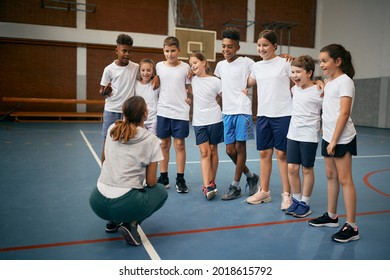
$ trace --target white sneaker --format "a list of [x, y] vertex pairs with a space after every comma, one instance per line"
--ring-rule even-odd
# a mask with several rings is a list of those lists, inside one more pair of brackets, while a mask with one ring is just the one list
[[281, 194], [282, 198], [281, 206], [281, 210], [284, 211], [288, 209], [292, 203], [292, 198], [290, 194], [286, 192], [285, 192]]
[[272, 200], [270, 195], [270, 191], [267, 192], [263, 191], [259, 186], [259, 190], [254, 194], [246, 199], [246, 202], [250, 204], [259, 204], [265, 202], [271, 202], [271, 200]]

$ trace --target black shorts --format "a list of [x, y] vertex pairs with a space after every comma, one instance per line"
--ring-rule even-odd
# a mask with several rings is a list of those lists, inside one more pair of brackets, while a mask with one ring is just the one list
[[295, 141], [290, 139], [287, 139], [287, 163], [303, 165], [301, 166], [308, 168], [314, 167], [314, 165], [318, 143], [308, 142]]
[[[333, 157], [342, 157], [348, 152], [352, 155], [355, 156], [357, 155], [357, 148], [356, 135], [351, 142], [346, 144], [337, 144], [335, 148], [335, 155], [334, 153]], [[332, 157], [332, 156], [327, 153], [327, 147], [329, 144], [327, 141], [323, 140], [322, 141], [322, 147], [321, 152], [322, 156], [327, 157]]]

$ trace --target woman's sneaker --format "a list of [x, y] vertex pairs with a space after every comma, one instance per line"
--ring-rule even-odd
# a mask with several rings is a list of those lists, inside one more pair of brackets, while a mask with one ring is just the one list
[[111, 233], [117, 232], [119, 225], [116, 223], [112, 221], [108, 221], [106, 224], [105, 232], [106, 230], [106, 232]]
[[346, 243], [347, 242], [355, 240], [359, 240], [360, 238], [358, 230], [358, 228], [354, 229], [352, 226], [347, 223], [345, 223], [340, 231], [339, 231], [332, 236], [332, 240], [338, 242]]
[[123, 236], [128, 244], [135, 246], [139, 246], [141, 244], [141, 240], [140, 235], [139, 235], [137, 230], [138, 224], [136, 225], [132, 225], [128, 223], [122, 223], [118, 228], [118, 230]]
[[327, 212], [326, 211], [323, 215], [315, 219], [308, 221], [308, 222], [311, 226], [320, 227], [324, 227], [322, 226], [329, 227], [339, 227], [338, 218], [337, 216], [335, 219], [330, 218]]
[[255, 194], [251, 196], [246, 199], [246, 202], [250, 204], [259, 204], [269, 202], [272, 200], [270, 195], [270, 191], [267, 192], [263, 191], [259, 186], [259, 189]]
[[292, 204], [287, 208], [285, 213], [289, 215], [294, 215], [295, 212], [298, 207], [299, 203], [299, 201], [293, 197], [292, 200]]
[[302, 218], [307, 216], [311, 214], [312, 212], [309, 205], [308, 206], [305, 202], [301, 201], [298, 206], [293, 215], [294, 215], [294, 217]]

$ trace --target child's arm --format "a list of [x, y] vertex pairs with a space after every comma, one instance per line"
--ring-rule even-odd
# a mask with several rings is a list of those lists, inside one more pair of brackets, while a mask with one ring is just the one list
[[151, 82], [152, 84], [153, 90], [155, 90], [159, 88], [160, 86], [160, 80], [158, 75], [155, 75], [152, 80]]
[[351, 107], [352, 99], [351, 97], [343, 96], [340, 99], [340, 113], [337, 120], [335, 130], [332, 136], [332, 138], [328, 146], [327, 147], [327, 153], [330, 155], [334, 155], [337, 142], [341, 135], [345, 127], [347, 122], [350, 115], [350, 111]]
[[192, 101], [192, 88], [191, 84], [186, 84], [186, 90], [187, 94], [186, 103], [190, 105], [191, 105]]
[[104, 96], [108, 97], [112, 96], [112, 90], [111, 83], [107, 83], [109, 84], [106, 86], [100, 86], [99, 94], [102, 96]]

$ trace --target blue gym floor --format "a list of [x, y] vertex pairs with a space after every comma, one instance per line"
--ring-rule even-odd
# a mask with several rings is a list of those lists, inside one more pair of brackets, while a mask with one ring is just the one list
[[[0, 125], [0, 259], [5, 260], [151, 260], [313, 260], [390, 260], [390, 242], [388, 236], [390, 228], [390, 130], [358, 127], [358, 155], [353, 160], [353, 176], [357, 191], [357, 221], [361, 236], [360, 240], [344, 244], [332, 242], [331, 236], [338, 228], [315, 228], [308, 225], [307, 220], [323, 214], [327, 204], [327, 189], [324, 162], [319, 153], [315, 165], [316, 180], [311, 202], [312, 214], [306, 218], [300, 219], [289, 216], [280, 210], [281, 188], [276, 160], [273, 166], [271, 185], [272, 203], [253, 205], [245, 203], [247, 194], [233, 201], [222, 201], [220, 197], [233, 179], [234, 166], [225, 153], [225, 144], [219, 144], [220, 163], [217, 176], [218, 196], [210, 202], [203, 197], [200, 189], [201, 177], [198, 148], [195, 144], [193, 129], [186, 141], [187, 157], [185, 177], [190, 190], [189, 194], [178, 194], [174, 188], [168, 189], [169, 197], [164, 207], [144, 222], [140, 230], [144, 245], [137, 247], [128, 246], [119, 233], [109, 234], [105, 232], [105, 222], [96, 216], [89, 207], [88, 199], [99, 174], [99, 165], [103, 139], [100, 133], [102, 123], [61, 123], [27, 122], [19, 123], [2, 121]], [[255, 173], [259, 174], [259, 155], [253, 140], [247, 142], [247, 165]], [[176, 171], [175, 154], [172, 147], [169, 175], [171, 182], [175, 181]], [[340, 192], [339, 203], [340, 224], [345, 222], [345, 213], [343, 199]], [[245, 175], [241, 180], [241, 188], [245, 189]]]

